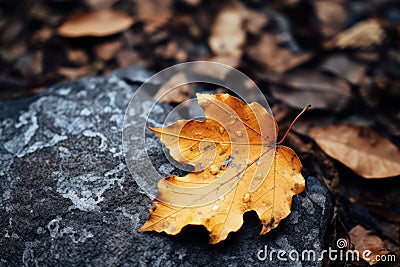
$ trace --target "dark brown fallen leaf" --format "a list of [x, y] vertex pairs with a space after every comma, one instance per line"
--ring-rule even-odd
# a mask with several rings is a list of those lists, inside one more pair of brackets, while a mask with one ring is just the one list
[[144, 28], [146, 32], [153, 32], [169, 21], [173, 14], [171, 8], [174, 1], [168, 0], [136, 0], [135, 3], [135, 10], [136, 18], [140, 21], [144, 22], [145, 26]]
[[32, 40], [35, 43], [44, 43], [50, 39], [53, 35], [54, 34], [54, 30], [52, 28], [48, 27], [44, 27], [38, 31], [33, 35]]
[[279, 81], [280, 86], [272, 86], [271, 91], [274, 97], [297, 109], [301, 109], [310, 104], [317, 109], [324, 109], [334, 111], [340, 111], [347, 105], [351, 97], [351, 93], [350, 86], [343, 80], [316, 72], [308, 71], [296, 71], [296, 72], [285, 74]]
[[234, 68], [238, 66], [241, 60], [236, 57], [228, 55], [224, 56], [220, 55], [222, 56], [217, 56], [209, 58], [208, 57], [208, 61], [218, 62], [219, 63], [227, 65]]
[[212, 30], [211, 34], [209, 38], [209, 44], [213, 52], [217, 55], [230, 55], [235, 57], [240, 58], [242, 54], [242, 47], [245, 42], [246, 36], [242, 26], [244, 18], [241, 7], [237, 5], [233, 6], [230, 6], [222, 10], [217, 16], [212, 26]]
[[372, 46], [379, 45], [382, 43], [386, 35], [385, 31], [378, 22], [377, 20], [373, 19], [369, 19], [358, 23], [335, 36], [332, 40], [326, 42], [324, 46], [329, 49], [334, 48], [342, 48], [340, 49], [349, 48], [368, 48]]
[[255, 45], [248, 48], [247, 52], [249, 57], [265, 66], [269, 70], [276, 73], [281, 74], [309, 60], [313, 56], [309, 53], [305, 53], [298, 55], [294, 54], [287, 48], [281, 46], [277, 37], [273, 35], [265, 33], [266, 34], [262, 34], [260, 41]]
[[89, 60], [89, 56], [88, 55], [85, 51], [84, 49], [73, 49], [70, 48], [66, 49], [66, 55], [69, 62], [77, 66], [87, 65], [85, 64], [87, 64]]
[[183, 62], [187, 60], [188, 56], [187, 50], [184, 48], [179, 46], [184, 45], [184, 44], [176, 42], [177, 41], [170, 41], [165, 45], [159, 46], [154, 50], [154, 54], [158, 57], [160, 57], [163, 59], [168, 59], [166, 60], [174, 59], [178, 62]]
[[[221, 80], [225, 79], [227, 75], [231, 70], [228, 68], [221, 65], [216, 64], [214, 65], [207, 65], [207, 67], [204, 66], [206, 65], [201, 64], [197, 64], [192, 68], [193, 72], [203, 76], [216, 78]], [[227, 65], [231, 67], [237, 67], [240, 61], [237, 57], [229, 55], [225, 55], [227, 56], [218, 56], [202, 59], [204, 60], [221, 63], [222, 64]]]
[[121, 48], [122, 44], [119, 40], [116, 41], [100, 43], [94, 47], [94, 52], [96, 55], [96, 57], [105, 61], [112, 60], [110, 59], [114, 58], [119, 49]]
[[178, 53], [179, 47], [178, 43], [175, 41], [170, 41], [172, 42], [168, 42], [165, 46], [159, 46], [155, 49], [154, 54], [164, 59], [170, 59], [175, 58], [176, 54]]
[[22, 20], [21, 20], [17, 17], [13, 18], [7, 19], [2, 22], [4, 25], [2, 30], [0, 33], [0, 41], [4, 44], [12, 43], [17, 37], [21, 35], [21, 34], [24, 29], [24, 25]]
[[132, 50], [128, 50], [124, 49], [126, 50], [121, 50], [116, 54], [118, 65], [121, 67], [126, 67], [130, 65], [136, 65], [134, 64], [141, 66], [147, 66], [148, 64], [148, 62], [142, 59], [140, 55], [137, 51]]
[[154, 97], [157, 101], [164, 103], [181, 103], [187, 100], [192, 98], [194, 93], [194, 84], [187, 84], [188, 79], [184, 73], [177, 73], [170, 78], [167, 82], [163, 84]]
[[27, 48], [27, 44], [23, 42], [19, 42], [14, 44], [13, 45], [8, 47], [4, 47], [0, 48], [0, 57], [4, 60], [9, 62], [13, 62], [14, 61], [19, 57], [23, 55]]
[[105, 9], [104, 10], [92, 11], [86, 12], [81, 10], [74, 13], [57, 29], [57, 33], [62, 36], [67, 37], [71, 37], [94, 36], [99, 37], [106, 36], [118, 33], [123, 31], [131, 27], [134, 23], [134, 19], [124, 13], [117, 11]]
[[174, 18], [174, 20], [171, 20], [169, 26], [173, 29], [180, 32], [181, 35], [190, 36], [194, 38], [195, 39], [200, 39], [202, 34], [202, 32], [198, 25], [195, 17], [189, 15], [189, 14], [185, 14]]
[[345, 28], [347, 21], [347, 11], [343, 3], [334, 1], [327, 1], [313, 1], [316, 12], [317, 17], [320, 24], [320, 30], [324, 37], [328, 38], [334, 36]]
[[70, 80], [74, 80], [79, 77], [83, 76], [88, 75], [88, 74], [90, 70], [89, 66], [84, 66], [75, 68], [65, 67], [59, 67], [59, 70], [58, 68], [57, 73], [65, 77]]
[[[360, 258], [366, 261], [369, 265], [373, 265], [379, 262], [379, 257], [387, 254], [391, 252], [385, 248], [384, 241], [376, 235], [362, 226], [361, 225], [357, 225], [349, 231], [349, 236], [350, 234], [351, 241], [354, 246], [355, 250], [359, 251]], [[372, 251], [368, 256], [367, 253], [363, 253], [367, 250]]]
[[366, 66], [356, 62], [352, 60], [348, 57], [342, 54], [336, 54], [327, 58], [322, 64], [321, 68], [329, 72], [333, 73], [342, 78], [348, 81], [353, 84], [359, 85], [363, 80], [365, 76]]
[[345, 165], [364, 178], [386, 178], [400, 175], [400, 151], [392, 142], [374, 131], [368, 128], [361, 126], [345, 124], [333, 125], [323, 128], [316, 128], [311, 130], [309, 134], [312, 137], [325, 153], [341, 162]]
[[258, 35], [264, 27], [268, 25], [269, 21], [269, 19], [266, 15], [261, 12], [255, 10], [249, 9], [244, 9], [242, 12], [244, 19], [244, 26], [243, 26], [246, 31], [255, 35]]
[[29, 12], [28, 17], [35, 19], [35, 20], [44, 21], [45, 18], [49, 16], [50, 11], [47, 5], [43, 4], [41, 1], [34, 1], [29, 7]]
[[378, 61], [379, 59], [379, 53], [378, 51], [370, 50], [358, 50], [353, 53], [353, 57], [359, 61], [363, 63], [374, 63]]
[[58, 12], [54, 12], [55, 10], [49, 7], [49, 5], [42, 1], [34, 1], [29, 4], [28, 13], [26, 16], [33, 20], [38, 21], [39, 21], [48, 25], [53, 25], [51, 26], [58, 25], [62, 20], [63, 16], [62, 14]]

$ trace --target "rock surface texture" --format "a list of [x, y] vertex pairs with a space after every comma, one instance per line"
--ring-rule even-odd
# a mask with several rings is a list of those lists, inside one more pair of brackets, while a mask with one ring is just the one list
[[[208, 245], [208, 235], [203, 227], [185, 227], [183, 232], [176, 236], [154, 233], [137, 233], [137, 229], [146, 221], [151, 200], [138, 188], [125, 163], [122, 148], [121, 134], [125, 110], [138, 85], [130, 78], [130, 85], [118, 77], [117, 73], [103, 78], [84, 78], [72, 83], [57, 85], [42, 94], [24, 99], [0, 101], [0, 265], [9, 266], [77, 265], [84, 266], [158, 266], [309, 266], [322, 265], [321, 261], [279, 261], [275, 252], [271, 262], [268, 256], [264, 261], [266, 247], [268, 252], [281, 249], [287, 251], [315, 250], [317, 255], [326, 247], [325, 238], [332, 207], [327, 194], [316, 178], [307, 177], [307, 191], [313, 202], [303, 193], [293, 198], [292, 213], [279, 227], [266, 236], [258, 236], [261, 226], [255, 213], [246, 214], [244, 224], [239, 231], [230, 235], [227, 241], [217, 245]], [[162, 145], [155, 136], [149, 134], [149, 154], [158, 157], [155, 164], [163, 175], [174, 170], [162, 154]], [[160, 106], [154, 117], [166, 117], [168, 106]]]

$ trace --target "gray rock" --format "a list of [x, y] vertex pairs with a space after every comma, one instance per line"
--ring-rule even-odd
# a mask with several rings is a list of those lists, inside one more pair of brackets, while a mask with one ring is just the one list
[[[100, 266], [256, 266], [309, 266], [322, 265], [322, 261], [278, 261], [276, 253], [272, 255], [272, 263], [268, 258], [263, 260], [265, 248], [269, 254], [274, 250], [294, 251], [313, 250], [318, 254], [325, 248], [325, 237], [332, 207], [326, 191], [314, 177], [307, 177], [307, 189], [312, 201], [303, 193], [293, 198], [292, 214], [267, 236], [260, 236], [261, 225], [255, 213], [245, 213], [245, 223], [239, 231], [231, 234], [227, 240], [217, 245], [208, 245], [208, 235], [204, 227], [196, 226], [186, 227], [176, 236], [154, 233], [137, 233], [137, 229], [145, 222], [151, 201], [137, 186], [126, 166], [122, 152], [121, 133], [125, 109], [136, 88], [131, 87], [115, 75], [103, 78], [84, 78], [72, 83], [57, 85], [41, 95], [24, 99], [0, 101], [0, 265], [10, 266], [75, 265]], [[158, 139], [148, 133], [152, 145], [149, 154], [163, 175], [175, 170], [162, 155], [162, 147]], [[165, 114], [169, 106], [161, 106]], [[293, 251], [292, 258], [297, 255]]]

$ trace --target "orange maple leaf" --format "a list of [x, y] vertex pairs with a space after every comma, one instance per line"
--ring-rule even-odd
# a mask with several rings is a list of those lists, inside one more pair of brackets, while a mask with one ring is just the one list
[[169, 150], [172, 157], [179, 162], [188, 164], [194, 167], [194, 171], [183, 177], [169, 176], [158, 182], [159, 194], [152, 204], [148, 220], [138, 231], [154, 231], [177, 235], [185, 225], [204, 225], [210, 233], [210, 243], [214, 244], [226, 239], [229, 233], [238, 230], [243, 223], [243, 214], [248, 211], [255, 210], [263, 225], [261, 235], [278, 226], [279, 222], [290, 214], [292, 196], [303, 191], [305, 182], [300, 172], [302, 167], [301, 163], [295, 152], [288, 147], [276, 144], [278, 128], [274, 118], [257, 102], [248, 104], [235, 97], [225, 94], [210, 95], [197, 93], [198, 102], [205, 112], [206, 120], [180, 120], [169, 126], [162, 128], [150, 128], [164, 143]]

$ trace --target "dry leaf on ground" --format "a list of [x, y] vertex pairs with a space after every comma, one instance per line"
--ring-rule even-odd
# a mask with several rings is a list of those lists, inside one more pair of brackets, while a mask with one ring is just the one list
[[378, 22], [374, 19], [370, 19], [358, 23], [346, 30], [342, 32], [335, 36], [332, 40], [328, 41], [325, 45], [326, 48], [363, 48], [367, 48], [376, 45], [380, 45], [383, 41], [386, 35], [385, 32]]
[[53, 28], [47, 27], [43, 27], [43, 28], [37, 31], [32, 37], [33, 44], [34, 43], [44, 43], [48, 41], [53, 35], [54, 31]]
[[125, 49], [118, 51], [116, 57], [118, 64], [121, 67], [126, 67], [130, 65], [148, 66], [148, 62], [142, 58], [141, 59], [141, 54], [134, 50], [130, 50]]
[[[200, 75], [207, 77], [211, 77], [216, 78], [222, 80], [224, 80], [231, 71], [231, 69], [224, 66], [223, 65], [215, 64], [206, 67], [202, 64], [198, 64], [193, 67], [193, 72]], [[240, 59], [230, 55], [225, 55], [227, 56], [217, 56], [209, 58], [201, 59], [203, 60], [220, 63], [222, 64], [227, 65], [233, 68], [237, 67], [239, 65]]]
[[84, 49], [74, 49], [68, 48], [66, 51], [66, 56], [69, 62], [73, 65], [79, 66], [86, 65], [88, 64], [89, 60], [89, 56], [85, 51]]
[[[379, 258], [383, 255], [385, 255], [391, 252], [385, 248], [384, 242], [376, 235], [372, 233], [372, 231], [365, 229], [362, 225], [357, 225], [349, 231], [349, 236], [350, 234], [351, 241], [354, 246], [355, 250], [359, 251], [360, 258], [364, 259], [369, 265], [373, 265], [379, 262]], [[372, 251], [371, 253], [363, 254], [366, 250]]]
[[296, 154], [290, 148], [279, 145], [274, 149], [276, 143], [277, 125], [271, 115], [258, 103], [247, 104], [236, 98], [227, 94], [211, 95], [197, 94], [199, 105], [204, 109], [206, 118], [204, 121], [191, 120], [187, 121], [181, 120], [165, 128], [152, 129], [169, 149], [172, 157], [179, 162], [194, 165], [194, 171], [183, 177], [169, 176], [158, 182], [159, 194], [153, 202], [148, 220], [138, 231], [154, 231], [177, 235], [185, 225], [204, 225], [210, 233], [210, 243], [214, 244], [226, 239], [229, 233], [236, 231], [242, 226], [244, 213], [251, 210], [256, 211], [263, 226], [260, 234], [266, 233], [277, 226], [281, 220], [289, 215], [293, 195], [303, 192], [305, 180], [300, 173], [302, 166]]
[[358, 174], [366, 178], [385, 178], [400, 175], [400, 152], [396, 146], [391, 142], [371, 129], [355, 125], [341, 124], [343, 125], [333, 125], [323, 128], [312, 129], [309, 134], [316, 142], [326, 154], [338, 160]]
[[279, 81], [281, 86], [272, 86], [271, 91], [274, 97], [295, 108], [300, 109], [311, 103], [314, 109], [325, 109], [333, 111], [340, 111], [347, 105], [351, 97], [351, 90], [349, 85], [343, 80], [316, 72], [308, 71], [297, 71], [283, 76]]
[[334, 54], [336, 55], [329, 56], [322, 64], [321, 68], [327, 71], [335, 74], [340, 77], [345, 79], [353, 84], [360, 85], [364, 79], [367, 68], [365, 65], [359, 63], [352, 60], [348, 57], [342, 54]]
[[[225, 56], [221, 55], [222, 56], [217, 56], [209, 58], [208, 61], [216, 62], [219, 63], [227, 65], [233, 68], [237, 67], [239, 65], [240, 61], [240, 59], [229, 55]], [[217, 69], [218, 68], [213, 69], [212, 67], [208, 69], [208, 73], [206, 69], [204, 72], [204, 74], [205, 74], [209, 73], [210, 74], [205, 76], [218, 77], [222, 80], [223, 79], [224, 79], [229, 71], [225, 72], [227, 73], [221, 72], [221, 73], [215, 69]]]
[[339, 2], [333, 1], [313, 1], [315, 8], [317, 17], [320, 24], [321, 31], [324, 37], [331, 37], [338, 33], [345, 28], [347, 21], [347, 11], [344, 4]]
[[169, 0], [136, 0], [135, 3], [135, 11], [137, 19], [145, 23], [145, 31], [152, 32], [159, 28], [168, 22], [172, 15], [173, 15], [172, 10], [173, 1]]
[[57, 73], [69, 79], [70, 80], [74, 80], [81, 76], [88, 75], [88, 74], [90, 70], [89, 66], [86, 65], [84, 66], [74, 68], [66, 67], [62, 67], [62, 66], [58, 68]]
[[74, 13], [59, 27], [57, 31], [59, 35], [67, 37], [71, 37], [94, 36], [100, 37], [115, 34], [125, 30], [131, 27], [134, 22], [133, 18], [121, 12], [112, 10], [104, 9], [106, 10], [91, 11], [87, 12], [83, 11], [78, 11]]
[[108, 42], [100, 43], [94, 47], [94, 52], [96, 55], [96, 57], [105, 61], [107, 61], [113, 59], [118, 51], [121, 47], [122, 45], [120, 41], [111, 41], [113, 42]]
[[157, 101], [164, 103], [181, 103], [187, 100], [192, 98], [194, 91], [194, 83], [188, 83], [188, 79], [184, 73], [177, 73], [170, 78], [165, 84], [163, 84], [154, 97]]
[[237, 58], [240, 58], [242, 54], [242, 47], [245, 41], [246, 36], [244, 30], [242, 26], [244, 18], [241, 8], [237, 6], [233, 6], [222, 10], [217, 16], [214, 23], [212, 27], [212, 32], [209, 38], [209, 44], [213, 52], [217, 55], [230, 55]]
[[264, 27], [269, 24], [269, 19], [263, 12], [245, 8], [243, 10], [244, 22], [244, 26], [243, 26], [246, 31], [252, 34], [257, 35], [261, 32]]
[[264, 65], [267, 69], [277, 73], [281, 74], [305, 62], [310, 59], [312, 55], [309, 53], [305, 53], [297, 55], [293, 53], [287, 48], [281, 46], [277, 37], [273, 35], [265, 33], [266, 34], [262, 34], [260, 41], [255, 45], [248, 48], [247, 52], [250, 58]]

